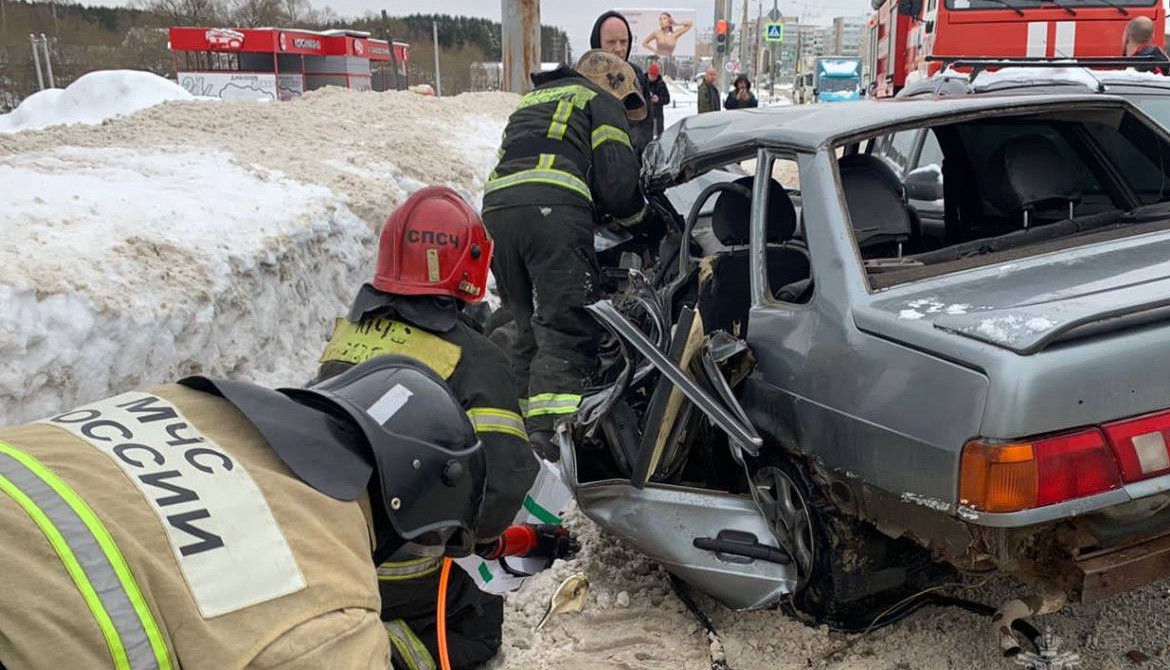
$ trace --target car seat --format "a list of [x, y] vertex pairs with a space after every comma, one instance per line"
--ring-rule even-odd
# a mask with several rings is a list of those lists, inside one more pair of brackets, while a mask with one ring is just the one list
[[[721, 243], [731, 250], [705, 258], [699, 286], [698, 306], [706, 333], [721, 329], [741, 339], [745, 336], [752, 299], [750, 285], [751, 260], [750, 245], [751, 199], [739, 192], [727, 190], [719, 194], [712, 215], [712, 230]], [[773, 181], [768, 191], [766, 234], [766, 268], [769, 288], [784, 286], [811, 276], [808, 250], [791, 242], [797, 225], [796, 210], [782, 185]], [[749, 176], [738, 179], [735, 183], [751, 189], [755, 178]]]
[[1054, 142], [1046, 136], [1033, 134], [1014, 137], [1006, 141], [991, 156], [988, 167], [989, 187], [986, 197], [1008, 219], [1022, 217], [1023, 228], [1027, 229], [1041, 211], [1060, 208], [1059, 220], [1073, 219], [1075, 206], [1082, 200], [1082, 190], [1075, 173]]
[[867, 154], [854, 154], [840, 158], [838, 165], [842, 187], [855, 238], [863, 259], [900, 257], [904, 245], [917, 238], [916, 215], [906, 201], [904, 186], [891, 167], [878, 157]]

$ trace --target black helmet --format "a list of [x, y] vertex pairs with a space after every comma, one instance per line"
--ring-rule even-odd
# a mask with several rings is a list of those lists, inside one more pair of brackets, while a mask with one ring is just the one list
[[[414, 358], [386, 354], [360, 364], [312, 388], [283, 388], [273, 391], [243, 382], [194, 377], [181, 380], [186, 386], [217, 393], [233, 404], [257, 427], [280, 458], [300, 479], [324, 494], [343, 500], [355, 500], [368, 489], [377, 527], [384, 520], [402, 541], [466, 551], [476, 532], [485, 483], [485, 465], [480, 442], [461, 404], [438, 375]], [[391, 538], [378, 538], [382, 549]]]

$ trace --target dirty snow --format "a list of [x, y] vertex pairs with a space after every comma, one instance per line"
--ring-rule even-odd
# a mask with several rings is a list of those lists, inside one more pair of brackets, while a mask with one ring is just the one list
[[901, 496], [902, 501], [920, 505], [927, 507], [936, 511], [945, 512], [949, 511], [951, 507], [949, 503], [910, 492], [904, 492]]
[[474, 201], [490, 168], [498, 138], [516, 97], [505, 94], [472, 95], [446, 99], [424, 98], [408, 93], [350, 93], [337, 90], [311, 93], [288, 104], [173, 102], [95, 126], [64, 126], [0, 135], [0, 183], [4, 184], [4, 238], [0, 242], [0, 302], [8, 308], [0, 312], [0, 422], [31, 420], [69, 406], [195, 372], [242, 377], [273, 384], [302, 384], [310, 377], [331, 326], [369, 274], [377, 229], [395, 205], [424, 184], [449, 183]]
[[151, 73], [131, 70], [93, 72], [82, 76], [64, 89], [45, 89], [28, 97], [12, 112], [0, 115], [0, 132], [13, 132], [64, 124], [97, 124], [112, 118], [128, 115], [169, 101], [192, 100], [193, 96], [179, 85]]
[[949, 304], [941, 301], [936, 298], [931, 297], [911, 301], [906, 304], [907, 308], [899, 311], [899, 318], [906, 320], [918, 320], [930, 315], [959, 315], [966, 314], [968, 310], [973, 309], [971, 304]]
[[1045, 332], [1059, 324], [1045, 317], [1027, 317], [1011, 314], [987, 318], [981, 321], [975, 327], [976, 332], [992, 340], [1008, 344], [1014, 343], [1023, 338]]

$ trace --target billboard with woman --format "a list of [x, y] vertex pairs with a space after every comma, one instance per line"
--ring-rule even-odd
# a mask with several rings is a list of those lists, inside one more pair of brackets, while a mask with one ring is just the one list
[[622, 9], [618, 11], [628, 20], [633, 36], [633, 56], [655, 56], [660, 58], [681, 57], [693, 57], [695, 53], [695, 11], [690, 9]]

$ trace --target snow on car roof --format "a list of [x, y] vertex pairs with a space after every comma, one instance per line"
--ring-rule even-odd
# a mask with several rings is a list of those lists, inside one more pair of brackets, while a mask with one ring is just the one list
[[733, 159], [756, 148], [768, 146], [810, 152], [850, 136], [882, 132], [906, 125], [932, 125], [945, 122], [955, 117], [979, 113], [1007, 115], [1067, 107], [1074, 105], [1087, 108], [1116, 107], [1127, 104], [1119, 98], [1089, 93], [1069, 93], [1003, 97], [963, 96], [924, 99], [916, 98], [748, 109], [703, 114], [689, 117], [667, 129], [658, 140], [650, 144], [644, 155], [643, 179], [652, 187], [665, 187], [694, 176], [693, 171], [711, 161]]
[[1034, 84], [1038, 82], [1070, 83], [1080, 85], [1090, 90], [1097, 91], [1101, 85], [1100, 72], [1094, 72], [1082, 67], [1011, 67], [993, 71], [981, 71], [974, 79], [973, 84], [976, 90], [1006, 84]]

